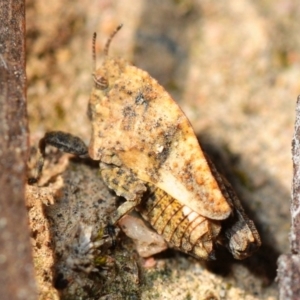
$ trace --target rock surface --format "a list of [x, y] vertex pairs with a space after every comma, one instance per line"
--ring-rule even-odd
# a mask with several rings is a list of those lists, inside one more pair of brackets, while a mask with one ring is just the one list
[[125, 25], [112, 42], [110, 53], [131, 60], [137, 66], [147, 71], [163, 85], [179, 104], [190, 120], [205, 150], [219, 167], [224, 170], [235, 187], [247, 211], [258, 227], [262, 237], [262, 248], [253, 257], [241, 262], [233, 261], [222, 249], [216, 262], [207, 264], [171, 251], [157, 258], [156, 268], [144, 272], [145, 284], [138, 295], [143, 299], [245, 299], [277, 299], [277, 288], [274, 282], [276, 274], [276, 261], [280, 253], [288, 253], [289, 209], [292, 168], [290, 152], [296, 101], [300, 89], [299, 78], [300, 55], [299, 25], [300, 7], [293, 1], [229, 1], [225, 3], [209, 1], [136, 1], [134, 5], [128, 1], [53, 1], [49, 3], [28, 0], [27, 5], [27, 44], [28, 104], [32, 145], [36, 145], [46, 130], [64, 130], [80, 136], [89, 143], [91, 127], [85, 112], [93, 82], [91, 75], [93, 71], [92, 50], [92, 34], [97, 31], [97, 61], [101, 62], [101, 52], [108, 36], [120, 22]]

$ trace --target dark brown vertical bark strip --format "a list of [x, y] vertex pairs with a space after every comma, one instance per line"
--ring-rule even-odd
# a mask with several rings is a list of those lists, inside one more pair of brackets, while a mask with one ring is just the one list
[[292, 254], [286, 255], [281, 255], [278, 260], [278, 273], [277, 278], [279, 285], [279, 296], [281, 300], [285, 300], [300, 299], [300, 227], [300, 95], [297, 100], [296, 113], [295, 130], [292, 142], [293, 175], [292, 195], [291, 206], [291, 229], [290, 236], [291, 250]]
[[26, 163], [28, 154], [28, 129], [26, 107], [26, 86], [25, 63], [25, 0], [1, 0], [0, 5], [0, 127], [0, 298], [4, 300], [9, 299], [36, 299], [36, 290], [29, 234], [28, 219], [25, 204]]

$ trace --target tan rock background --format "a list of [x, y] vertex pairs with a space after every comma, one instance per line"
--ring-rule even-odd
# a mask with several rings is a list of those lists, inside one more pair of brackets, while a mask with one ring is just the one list
[[[289, 251], [288, 233], [289, 229], [289, 207], [292, 172], [290, 146], [293, 130], [295, 101], [300, 90], [300, 27], [299, 23], [300, 7], [294, 0], [263, 1], [231, 0], [224, 2], [204, 0], [130, 1], [89, 0], [73, 1], [39, 1], [28, 0], [27, 5], [27, 50], [28, 106], [32, 144], [36, 143], [47, 130], [63, 130], [71, 132], [89, 142], [90, 126], [86, 114], [86, 108], [92, 84], [93, 63], [92, 58], [92, 34], [97, 31], [97, 62], [100, 66], [103, 47], [109, 35], [120, 22], [125, 25], [112, 42], [109, 54], [125, 57], [157, 79], [181, 106], [189, 118], [205, 148], [229, 175], [249, 213], [256, 222], [262, 236], [263, 247], [255, 256], [243, 262], [234, 262], [227, 256], [209, 267], [192, 259], [177, 254], [170, 259], [166, 255], [159, 259], [171, 263], [170, 272], [163, 273], [152, 283], [158, 299], [277, 299], [276, 286], [273, 282], [276, 272], [276, 260], [279, 254]], [[151, 287], [142, 293], [142, 299], [155, 299]]]

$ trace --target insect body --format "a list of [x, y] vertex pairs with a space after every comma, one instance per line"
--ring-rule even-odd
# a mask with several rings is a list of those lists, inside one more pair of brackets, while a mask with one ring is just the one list
[[[124, 60], [108, 57], [108, 50], [111, 39], [120, 28], [119, 26], [107, 42], [103, 65], [94, 72], [95, 85], [90, 96], [89, 111], [92, 127], [92, 136], [88, 151], [90, 158], [100, 161], [101, 176], [108, 187], [127, 200], [118, 209], [112, 218], [114, 223], [133, 209], [137, 208], [150, 223], [172, 246], [197, 257], [208, 259], [214, 256], [214, 247], [216, 243], [225, 244], [235, 258], [240, 259], [248, 256], [260, 246], [261, 242], [254, 224], [247, 217], [230, 185], [218, 173], [213, 166], [204, 156], [190, 122], [172, 98], [148, 73], [133, 66]], [[40, 144], [43, 155], [46, 144], [51, 144], [68, 152], [80, 155], [87, 155], [87, 150], [82, 142], [68, 134], [53, 132], [47, 134]]]
[[147, 184], [148, 190], [137, 209], [159, 234], [161, 234], [171, 247], [178, 249], [193, 256], [208, 259], [214, 259], [214, 244], [221, 229], [220, 221], [212, 221], [200, 215], [188, 207], [182, 204], [174, 198], [154, 186]]
[[[91, 93], [89, 105], [92, 127], [92, 136], [89, 151], [91, 159], [102, 161], [103, 178], [111, 188], [128, 200], [138, 202], [145, 189], [142, 182], [149, 182], [160, 188], [173, 197], [203, 216], [215, 220], [224, 220], [230, 215], [231, 209], [212, 174], [189, 121], [175, 102], [170, 96], [148, 73], [133, 66], [122, 59], [113, 59], [106, 55], [103, 65], [94, 72], [95, 86]], [[130, 178], [128, 184], [135, 185], [132, 192], [126, 193], [120, 184], [114, 184], [116, 175], [121, 168]]]
[[[111, 38], [107, 43], [103, 65], [94, 72], [95, 86], [90, 97], [89, 108], [92, 124], [92, 137], [89, 149], [90, 158], [100, 161], [101, 174], [106, 184], [120, 196], [126, 198], [127, 202], [120, 206], [115, 216], [115, 221], [139, 204], [146, 190], [157, 188], [147, 201], [143, 200], [141, 204], [144, 208], [141, 212], [150, 222], [154, 228], [176, 247], [200, 257], [207, 258], [213, 253], [213, 243], [223, 241], [237, 259], [250, 255], [261, 243], [254, 225], [246, 216], [230, 185], [223, 179], [206, 159], [200, 147], [191, 125], [182, 111], [166, 91], [146, 72], [133, 66], [124, 60], [111, 58], [107, 53]], [[222, 220], [231, 220], [231, 228], [219, 236]], [[203, 247], [199, 251], [195, 249], [197, 243]]]

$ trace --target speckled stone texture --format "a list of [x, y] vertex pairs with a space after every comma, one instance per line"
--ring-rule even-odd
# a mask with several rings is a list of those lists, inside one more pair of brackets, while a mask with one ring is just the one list
[[236, 190], [247, 212], [255, 222], [262, 237], [262, 248], [254, 256], [242, 262], [234, 261], [223, 248], [218, 249], [216, 262], [207, 264], [174, 252], [168, 252], [156, 258], [157, 262], [155, 269], [144, 271], [145, 284], [140, 295], [142, 299], [262, 299], [276, 299], [278, 295], [274, 279], [276, 275], [276, 261], [279, 255], [289, 251], [288, 233], [290, 227], [289, 208], [292, 167], [290, 152], [296, 101], [300, 88], [299, 80], [300, 50], [299, 26], [300, 6], [293, 0], [264, 1], [252, 1], [248, 0], [219, 2], [213, 1], [136, 1], [134, 5], [128, 1], [82, 0], [84, 1], [27, 1], [27, 39], [28, 109], [30, 120], [31, 142], [34, 146], [47, 130], [63, 130], [80, 136], [87, 144], [90, 140], [91, 128], [86, 113], [86, 109], [93, 82], [91, 74], [94, 68], [92, 60], [92, 34], [97, 31], [97, 62], [101, 63], [101, 52], [109, 35], [121, 22], [124, 26], [111, 45], [110, 53], [128, 59], [140, 68], [148, 72], [168, 91], [181, 107], [190, 120], [203, 147], [220, 169], [224, 171]]

